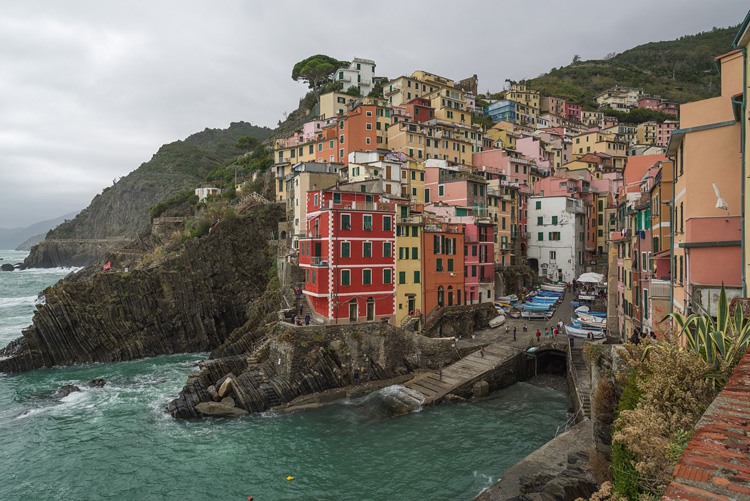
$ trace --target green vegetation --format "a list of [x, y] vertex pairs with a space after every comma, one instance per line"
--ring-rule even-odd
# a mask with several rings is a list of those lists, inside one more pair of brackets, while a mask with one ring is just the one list
[[296, 81], [301, 81], [306, 82], [314, 94], [316, 103], [319, 102], [320, 91], [329, 81], [334, 72], [340, 67], [344, 66], [348, 66], [349, 62], [337, 60], [327, 55], [318, 54], [309, 57], [295, 64], [293, 68], [291, 78]]
[[[158, 203], [151, 208], [150, 213], [151, 218], [155, 218], [159, 217], [167, 211], [182, 206], [186, 206], [193, 209], [198, 202], [198, 196], [194, 194], [194, 191], [188, 190], [177, 194], [176, 194], [167, 200]], [[176, 216], [182, 216], [185, 214], [172, 214]]]
[[671, 101], [682, 103], [716, 96], [720, 91], [720, 79], [714, 63], [714, 58], [731, 50], [731, 43], [738, 27], [730, 27], [683, 37], [677, 40], [648, 43], [634, 48], [617, 55], [610, 54], [603, 60], [575, 61], [567, 66], [553, 69], [548, 73], [527, 81], [528, 85], [543, 95], [563, 98], [582, 105], [587, 109], [594, 109], [594, 95], [616, 85], [631, 87], [642, 87], [646, 93], [660, 96]]
[[734, 315], [729, 314], [729, 304], [724, 286], [722, 285], [718, 306], [716, 322], [698, 301], [694, 301], [703, 311], [702, 315], [692, 314], [686, 317], [678, 313], [672, 313], [666, 318], [671, 318], [679, 329], [679, 334], [684, 335], [687, 341], [687, 348], [697, 354], [712, 370], [707, 376], [707, 381], [717, 389], [723, 388], [737, 364], [746, 351], [750, 342], [750, 319], [744, 316], [740, 305], [735, 306]]
[[605, 116], [611, 116], [616, 117], [619, 123], [638, 124], [651, 121], [661, 123], [667, 120], [677, 120], [678, 117], [654, 110], [652, 110], [645, 108], [635, 108], [627, 112], [617, 111], [607, 108], [602, 110]]

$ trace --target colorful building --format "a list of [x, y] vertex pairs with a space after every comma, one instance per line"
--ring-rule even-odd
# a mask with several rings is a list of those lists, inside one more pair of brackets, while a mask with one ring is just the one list
[[305, 273], [305, 294], [315, 313], [330, 323], [353, 323], [386, 320], [395, 322], [395, 290], [394, 275], [396, 264], [394, 249], [396, 226], [394, 204], [384, 201], [381, 194], [375, 192], [378, 186], [376, 181], [342, 185], [324, 190], [311, 191], [307, 195], [307, 219], [306, 236], [299, 238], [299, 264]]

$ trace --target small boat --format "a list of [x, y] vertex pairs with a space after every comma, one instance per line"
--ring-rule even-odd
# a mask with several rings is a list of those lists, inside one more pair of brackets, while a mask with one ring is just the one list
[[565, 326], [566, 334], [573, 337], [591, 339], [602, 339], [606, 337], [606, 331], [604, 330], [587, 329], [581, 328], [577, 328], [567, 324]]
[[516, 295], [513, 295], [509, 296], [504, 296], [496, 297], [495, 300], [497, 302], [502, 302], [506, 303], [518, 301], [518, 297]]
[[571, 325], [576, 328], [585, 329], [598, 330], [598, 331], [606, 329], [606, 324], [602, 323], [590, 322], [583, 320], [579, 318], [571, 318]]
[[556, 298], [534, 297], [530, 297], [526, 299], [526, 302], [537, 303], [555, 303], [559, 300]]
[[607, 313], [605, 312], [599, 312], [589, 311], [588, 314], [589, 315], [602, 318], [606, 318]]
[[500, 315], [490, 320], [489, 325], [491, 328], [495, 328], [500, 326], [504, 323], [506, 319], [504, 315]]
[[594, 323], [606, 323], [606, 318], [593, 315], [589, 313], [584, 313], [580, 312], [582, 313], [577, 313], [577, 316], [580, 321]]
[[547, 304], [536, 304], [526, 303], [519, 306], [524, 310], [529, 311], [545, 311], [549, 310], [551, 305]]
[[564, 285], [560, 285], [544, 284], [539, 287], [543, 290], [560, 292], [564, 292], [565, 291], [567, 287]]
[[508, 312], [508, 315], [512, 318], [521, 318], [522, 314], [521, 308], [515, 307]]
[[577, 307], [576, 306], [575, 311], [576, 313], [583, 312], [589, 312], [589, 306], [585, 305], [581, 305]]
[[533, 320], [545, 319], [549, 319], [553, 316], [553, 312], [549, 311], [524, 311], [521, 313], [521, 317], [526, 319]]

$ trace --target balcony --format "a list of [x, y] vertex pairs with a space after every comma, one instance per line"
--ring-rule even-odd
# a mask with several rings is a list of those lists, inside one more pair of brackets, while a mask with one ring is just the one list
[[310, 258], [310, 264], [311, 266], [320, 267], [328, 267], [328, 257], [314, 256]]
[[404, 216], [399, 217], [397, 222], [400, 224], [420, 224], [424, 221], [422, 221], [422, 216], [420, 215], [411, 215], [413, 216], [409, 216], [403, 217]]
[[308, 238], [320, 238], [320, 235], [319, 230], [315, 229], [311, 229], [313, 230], [307, 230], [305, 236]]

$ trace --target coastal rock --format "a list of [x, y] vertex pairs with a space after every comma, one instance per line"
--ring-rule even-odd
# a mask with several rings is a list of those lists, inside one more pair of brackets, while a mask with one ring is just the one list
[[11, 264], [7, 263], [3, 263], [5, 264], [0, 265], [0, 270], [3, 271], [13, 271], [15, 270], [15, 266]]
[[224, 397], [229, 393], [232, 388], [233, 377], [227, 377], [221, 384], [219, 389], [218, 392], [219, 397], [225, 398]]
[[225, 405], [231, 407], [235, 407], [235, 402], [233, 398], [231, 397], [225, 397], [221, 399], [220, 403], [223, 405]]
[[178, 253], [169, 256], [150, 267], [126, 272], [102, 272], [98, 265], [83, 269], [73, 277], [45, 290], [46, 304], [39, 305], [33, 317], [33, 325], [23, 331], [23, 338], [0, 351], [0, 368], [1, 372], [20, 372], [39, 368], [83, 363], [124, 361], [165, 354], [210, 351], [223, 345], [233, 331], [247, 322], [249, 306], [264, 293], [275, 257], [270, 246], [262, 245], [283, 215], [282, 207], [270, 203], [244, 216], [225, 220], [206, 236], [185, 241]]
[[235, 407], [226, 406], [221, 403], [211, 402], [204, 402], [198, 404], [196, 407], [199, 412], [205, 415], [218, 418], [225, 417], [239, 417], [250, 414], [246, 410]]
[[222, 398], [220, 397], [219, 397], [218, 393], [215, 387], [215, 385], [211, 385], [207, 387], [207, 392], [213, 401], [218, 401]]
[[79, 392], [81, 391], [79, 387], [75, 385], [64, 385], [57, 390], [55, 394], [56, 397], [61, 398], [65, 397], [74, 392]]
[[88, 382], [88, 386], [91, 387], [95, 387], [99, 388], [103, 387], [107, 384], [106, 380], [100, 378], [96, 378]]

